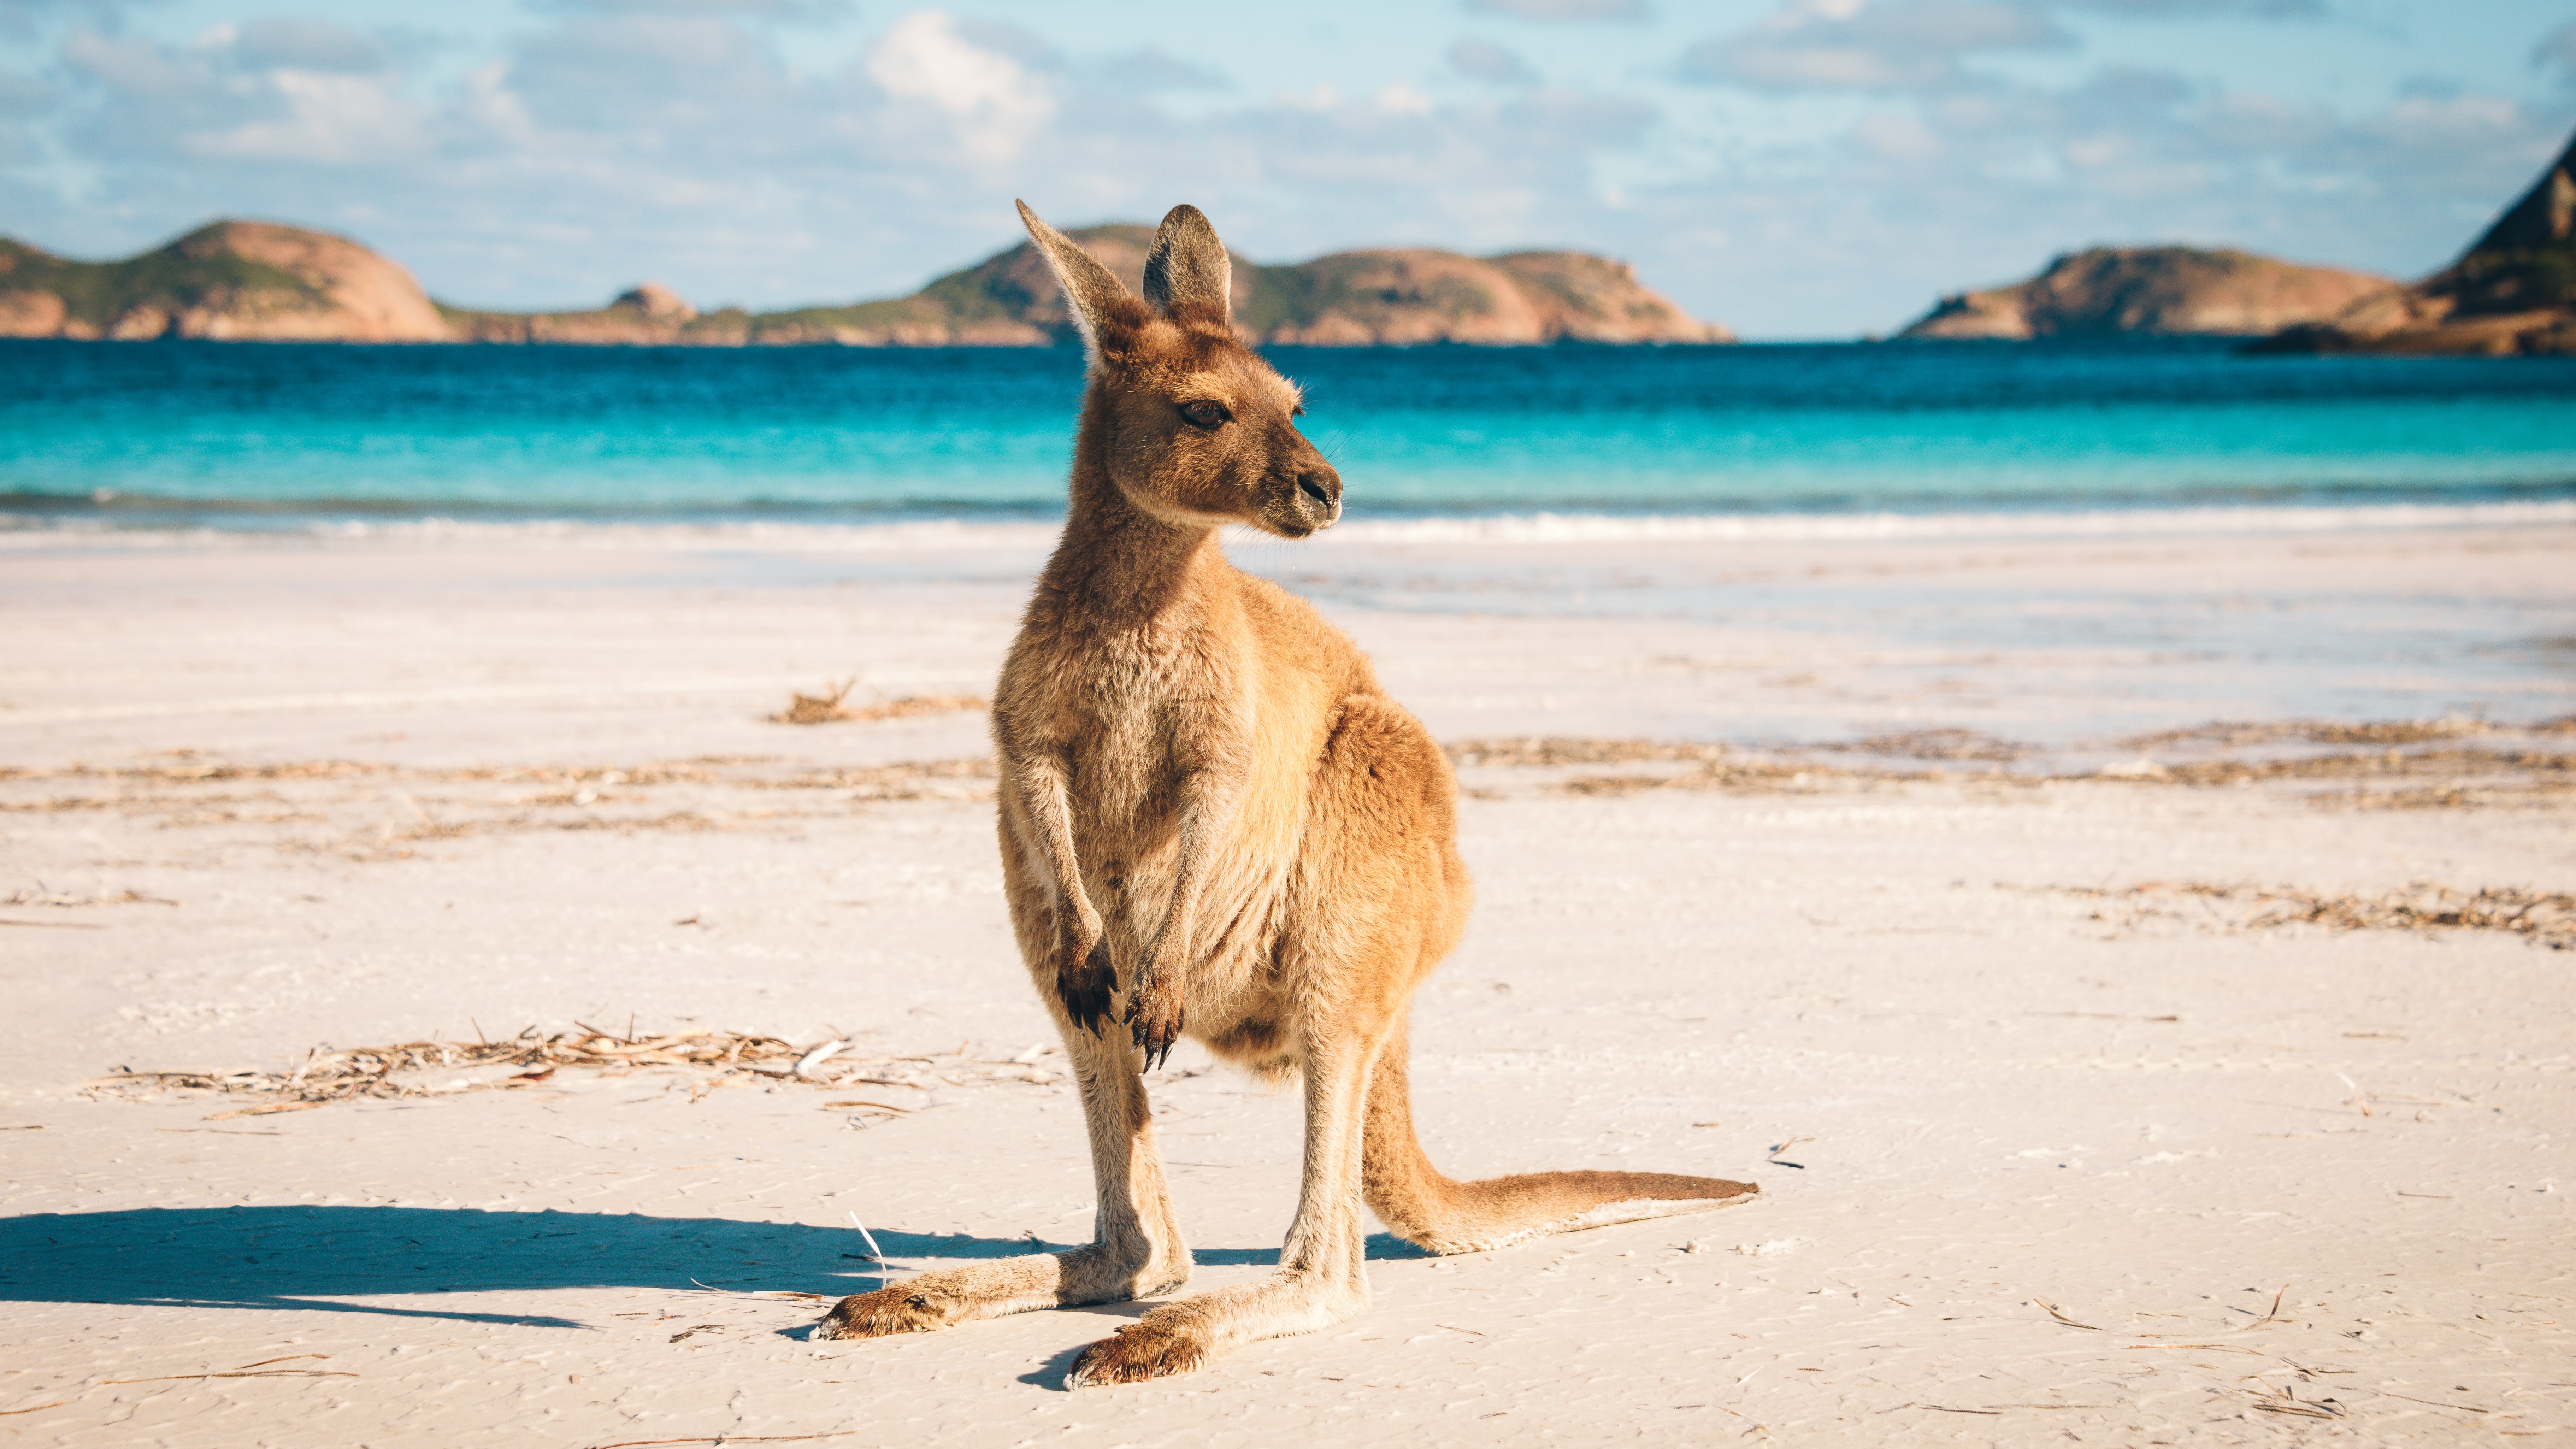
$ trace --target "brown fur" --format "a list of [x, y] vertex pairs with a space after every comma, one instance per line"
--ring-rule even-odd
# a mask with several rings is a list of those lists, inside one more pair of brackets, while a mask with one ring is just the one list
[[1161, 1175], [1141, 1073], [1186, 1031], [1223, 1059], [1270, 1074], [1301, 1073], [1307, 1110], [1303, 1192], [1274, 1278], [1166, 1303], [1077, 1358], [1070, 1384], [1122, 1383], [1187, 1371], [1246, 1341], [1327, 1327], [1367, 1306], [1362, 1200], [1398, 1234], [1441, 1253], [1745, 1200], [1751, 1184], [1658, 1174], [1548, 1173], [1457, 1184], [1432, 1168], [1413, 1134], [1405, 1073], [1408, 1000], [1461, 934], [1472, 890], [1455, 848], [1455, 783], [1446, 758], [1417, 720], [1385, 696], [1358, 648], [1299, 599], [1226, 563], [1216, 529], [1238, 523], [1301, 539], [1339, 517], [1340, 477], [1297, 430], [1298, 391], [1234, 338], [1225, 250], [1200, 212], [1183, 205], [1163, 221], [1139, 300], [1075, 244], [1021, 208], [1028, 228], [1064, 284], [1091, 358], [1064, 533], [1037, 586], [994, 698], [1002, 853], [1011, 917], [1035, 986], [1057, 1018], [1084, 1100], [1100, 1201], [1092, 1244], [1078, 1249], [939, 1271], [841, 1302], [816, 1329], [818, 1338], [871, 1338], [1041, 1307], [1155, 1296], [1182, 1287], [1191, 1267]]

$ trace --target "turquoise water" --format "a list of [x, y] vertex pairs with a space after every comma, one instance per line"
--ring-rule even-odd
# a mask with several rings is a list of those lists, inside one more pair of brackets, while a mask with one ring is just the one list
[[[2246, 358], [2212, 342], [2080, 346], [1991, 344], [1380, 350], [1277, 349], [1272, 360], [1308, 388], [1308, 431], [1343, 471], [1352, 519], [1523, 514], [2007, 513], [2208, 506], [2562, 500], [2576, 492], [2576, 366], [2563, 359]], [[603, 520], [1044, 518], [1059, 512], [1082, 363], [1074, 350], [636, 349], [0, 342], [0, 517], [21, 527], [87, 522], [267, 527], [389, 516]]]

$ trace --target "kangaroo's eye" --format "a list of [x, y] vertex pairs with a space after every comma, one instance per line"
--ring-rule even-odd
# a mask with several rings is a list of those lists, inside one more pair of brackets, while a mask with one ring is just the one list
[[1222, 404], [1212, 401], [1200, 400], [1183, 404], [1179, 410], [1183, 420], [1196, 427], [1211, 430], [1230, 420], [1231, 414]]

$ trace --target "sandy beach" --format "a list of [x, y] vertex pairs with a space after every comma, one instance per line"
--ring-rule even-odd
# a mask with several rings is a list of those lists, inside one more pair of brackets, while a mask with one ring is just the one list
[[[823, 1301], [941, 1261], [1085, 1241], [1092, 1209], [1076, 1101], [1003, 917], [981, 711], [1045, 532], [387, 529], [344, 536], [0, 536], [0, 969], [10, 1050], [0, 1060], [0, 1437], [29, 1445], [1147, 1444], [2576, 1442], [2576, 1008], [2572, 1008], [2576, 544], [2555, 512], [2537, 520], [1973, 536], [1478, 539], [1367, 531], [1236, 555], [1318, 600], [1460, 761], [1476, 923], [1414, 1010], [1416, 1113], [1432, 1157], [1454, 1176], [1614, 1165], [1758, 1180], [1750, 1205], [1440, 1260], [1379, 1237], [1368, 1315], [1137, 1389], [1064, 1392], [1066, 1362], [1142, 1305], [1048, 1312], [892, 1342], [807, 1342]], [[1295, 1201], [1298, 1106], [1190, 1047], [1150, 1082], [1201, 1289], [1265, 1274]], [[854, 678], [842, 723], [778, 723], [792, 695]], [[494, 1063], [461, 1048], [587, 1041], [583, 1061]], [[347, 1052], [426, 1043], [382, 1075]], [[728, 1043], [731, 1066], [674, 1062], [690, 1041]], [[306, 1106], [332, 1072], [365, 1090]]]

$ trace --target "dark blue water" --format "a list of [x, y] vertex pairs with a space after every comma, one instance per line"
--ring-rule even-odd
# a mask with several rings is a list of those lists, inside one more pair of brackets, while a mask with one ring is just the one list
[[[1275, 349], [1273, 362], [1307, 388], [1309, 432], [1345, 473], [1352, 518], [1516, 514], [1984, 513], [2200, 506], [2563, 500], [2576, 493], [2576, 365], [2565, 359], [2247, 358], [2211, 341], [2112, 344], [1834, 344], [1715, 348]], [[1048, 516], [1059, 511], [1082, 366], [1074, 349], [659, 349], [0, 342], [0, 514], [20, 525], [78, 520], [258, 527], [336, 519], [423, 516], [618, 520], [776, 518], [835, 521]]]

